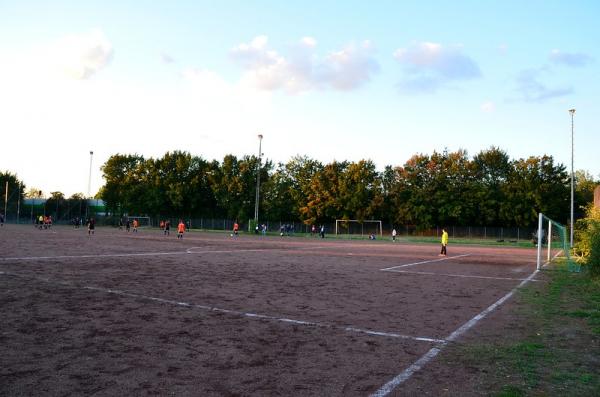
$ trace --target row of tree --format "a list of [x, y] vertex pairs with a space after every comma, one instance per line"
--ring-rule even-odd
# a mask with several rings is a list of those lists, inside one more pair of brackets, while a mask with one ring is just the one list
[[[42, 215], [52, 215], [55, 220], [67, 220], [78, 217], [85, 217], [89, 209], [88, 201], [82, 193], [76, 193], [67, 198], [62, 192], [58, 191], [47, 193], [33, 187], [28, 187], [14, 174], [7, 171], [5, 172], [0, 172], [0, 189], [2, 206], [0, 210], [0, 214], [4, 212], [4, 204], [6, 204], [6, 210], [7, 218], [11, 220], [15, 219], [19, 211], [21, 218], [32, 218]], [[32, 202], [27, 203], [24, 199], [36, 199], [35, 206]]]
[[[390, 224], [409, 225], [426, 228], [438, 225], [501, 226], [531, 227], [535, 225], [537, 212], [541, 211], [561, 222], [568, 222], [570, 200], [570, 179], [563, 165], [555, 163], [551, 155], [513, 160], [502, 150], [493, 147], [470, 158], [465, 151], [413, 155], [403, 166], [388, 166], [379, 173], [372, 161], [322, 163], [309, 157], [296, 156], [286, 163], [275, 165], [270, 161], [260, 163], [260, 221], [302, 221], [308, 224], [330, 222], [335, 219], [378, 219]], [[254, 216], [258, 158], [254, 156], [237, 157], [229, 154], [221, 161], [209, 161], [186, 152], [174, 151], [156, 159], [135, 155], [112, 155], [102, 168], [106, 183], [95, 197], [104, 200], [109, 211], [114, 215], [128, 214], [167, 217], [248, 219]], [[11, 172], [0, 172], [0, 194], [4, 204], [6, 181], [8, 185], [7, 213], [16, 214], [18, 202], [24, 198], [46, 198], [45, 212], [59, 218], [82, 216], [87, 210], [84, 195], [79, 193], [67, 198], [59, 190], [46, 195], [35, 188], [28, 188]], [[582, 207], [593, 200], [593, 191], [598, 182], [586, 172], [576, 172], [576, 217], [583, 216]]]
[[[413, 225], [424, 228], [440, 225], [534, 226], [540, 211], [557, 220], [566, 222], [569, 214], [570, 180], [564, 166], [556, 163], [550, 155], [513, 160], [501, 149], [492, 147], [470, 158], [466, 151], [414, 155], [402, 166], [388, 166], [380, 173], [370, 159], [356, 162], [336, 161], [326, 164], [310, 158], [298, 156], [285, 163], [275, 165], [270, 161], [259, 163], [258, 157], [226, 155], [222, 161], [211, 161], [180, 151], [168, 152], [161, 158], [145, 158], [139, 155], [114, 155], [102, 166], [105, 182], [98, 195], [112, 213], [156, 216], [219, 217], [243, 220], [253, 218], [258, 170], [260, 174], [260, 220], [282, 221], [301, 221], [311, 224], [341, 219], [380, 219], [392, 224]], [[577, 199], [578, 207], [591, 201], [596, 182], [586, 172], [578, 172]]]

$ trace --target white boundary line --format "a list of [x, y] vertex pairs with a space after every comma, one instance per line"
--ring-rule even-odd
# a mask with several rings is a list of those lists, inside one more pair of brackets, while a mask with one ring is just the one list
[[[324, 323], [280, 317], [263, 314], [228, 309], [173, 300], [143, 295], [120, 290], [90, 286], [81, 286], [82, 289], [142, 299], [179, 306], [213, 312], [217, 312], [231, 314], [250, 318], [267, 320], [297, 325], [300, 325], [341, 330], [346, 332], [361, 333], [374, 336], [379, 336], [433, 343], [440, 344], [445, 344], [446, 340], [426, 337], [419, 337], [389, 332], [385, 332], [359, 328], [351, 326], [340, 326]], [[45, 278], [25, 276], [10, 272], [4, 272], [0, 271], [0, 275], [4, 275], [46, 282], [47, 283], [65, 286], [77, 289], [77, 285], [67, 282], [56, 281]]]
[[[406, 369], [384, 385], [369, 397], [382, 397], [386, 396], [390, 393], [398, 386], [410, 378], [413, 374], [421, 369], [441, 352], [444, 344], [432, 348]], [[468, 321], [449, 335], [445, 340], [451, 342], [457, 339], [511, 297], [516, 291], [534, 278], [537, 274], [539, 270], [536, 269], [532, 274], [525, 279], [516, 287], [508, 293], [484, 310]]]
[[296, 248], [277, 248], [243, 249], [215, 250], [193, 251], [194, 249], [205, 248], [203, 247], [192, 247], [185, 250], [187, 251], [157, 252], [128, 253], [114, 254], [99, 254], [77, 255], [38, 256], [36, 257], [10, 257], [0, 258], [0, 261], [14, 261], [41, 260], [64, 259], [75, 259], [98, 258], [123, 257], [150, 256], [175, 255], [198, 254], [225, 253], [235, 253], [273, 251], [291, 251], [316, 249], [325, 248], [322, 246], [316, 246], [318, 247]]
[[456, 256], [440, 258], [441, 259], [430, 260], [413, 263], [405, 264], [397, 266], [381, 269], [379, 270], [384, 271], [391, 271], [394, 269], [401, 268], [418, 265], [422, 264], [438, 262], [457, 258], [469, 256], [472, 254], [463, 254], [461, 255], [456, 255]]
[[[526, 279], [526, 278], [497, 277], [493, 276], [483, 276], [473, 275], [453, 274], [443, 273], [427, 272], [409, 271], [397, 270], [388, 270], [389, 272], [410, 274], [429, 275], [441, 276], [450, 277], [469, 278], [486, 279], [501, 280], [522, 281]], [[536, 282], [543, 281], [537, 279], [531, 279], [530, 281]]]
[[163, 255], [177, 255], [188, 254], [184, 251], [174, 251], [172, 252], [156, 252], [134, 253], [110, 254], [101, 254], [79, 255], [68, 255], [50, 256], [28, 257], [14, 257], [0, 258], [0, 261], [37, 260], [67, 259], [99, 258], [118, 257], [146, 256]]

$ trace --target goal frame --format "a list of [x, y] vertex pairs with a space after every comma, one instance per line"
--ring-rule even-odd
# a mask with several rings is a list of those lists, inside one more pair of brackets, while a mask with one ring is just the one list
[[131, 216], [127, 215], [129, 216], [125, 216], [125, 219], [130, 221], [131, 223], [134, 219], [138, 219], [138, 221], [142, 219], [147, 220], [147, 223], [145, 224], [140, 224], [139, 228], [140, 227], [152, 227], [152, 221], [151, 217], [147, 216]]
[[[572, 261], [570, 254], [570, 247], [567, 241], [566, 232], [566, 227], [558, 222], [555, 221], [540, 212], [538, 216], [538, 228], [535, 236], [537, 247], [537, 270], [541, 270], [545, 266], [550, 263], [558, 256], [562, 254], [567, 260], [568, 270], [572, 272], [580, 272], [580, 266]], [[559, 251], [553, 257], [552, 254], [553, 234], [552, 233], [553, 227], [556, 227], [559, 233]], [[545, 242], [547, 249], [547, 254], [545, 258], [543, 256], [543, 246]], [[547, 227], [547, 236], [544, 228], [544, 227]]]
[[[335, 222], [335, 236], [340, 235], [339, 230], [339, 224], [342, 223], [356, 223], [360, 224], [371, 223], [377, 224], [379, 226], [379, 230], [378, 233], [380, 237], [383, 237], [382, 221], [380, 220], [361, 220], [363, 221], [353, 219], [349, 220], [343, 219], [336, 219]], [[364, 232], [359, 235], [364, 236]]]

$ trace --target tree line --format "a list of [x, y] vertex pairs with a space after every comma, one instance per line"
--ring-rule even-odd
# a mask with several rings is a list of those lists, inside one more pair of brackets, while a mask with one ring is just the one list
[[[535, 227], [539, 211], [563, 223], [567, 221], [570, 205], [570, 178], [564, 165], [556, 163], [552, 156], [532, 156], [526, 159], [512, 159], [501, 149], [492, 147], [471, 157], [464, 151], [413, 155], [403, 166], [387, 166], [379, 172], [371, 160], [323, 162], [304, 156], [297, 156], [284, 163], [275, 164], [268, 160], [260, 163], [256, 156], [242, 156], [226, 155], [222, 161], [210, 161], [183, 151], [166, 152], [162, 158], [148, 158], [135, 154], [115, 154], [102, 167], [105, 184], [97, 194], [111, 213], [194, 218], [207, 217], [246, 220], [254, 217], [257, 171], [260, 172], [260, 221], [301, 221], [307, 224], [330, 222], [336, 219], [378, 220], [397, 225], [413, 225], [423, 229], [438, 225]], [[586, 172], [578, 172], [577, 207], [591, 201], [596, 182]]]
[[[285, 163], [274, 164], [267, 160], [260, 163], [260, 221], [300, 221], [309, 224], [329, 223], [335, 219], [381, 220], [388, 224], [416, 226], [423, 229], [442, 225], [525, 227], [535, 227], [539, 210], [561, 223], [567, 223], [570, 211], [570, 177], [564, 165], [556, 163], [551, 156], [534, 156], [524, 159], [512, 159], [501, 149], [492, 147], [471, 157], [464, 151], [414, 155], [402, 166], [387, 166], [380, 172], [369, 159], [356, 162], [336, 161], [326, 164], [305, 156], [295, 156]], [[209, 161], [182, 151], [167, 152], [160, 158], [147, 158], [134, 154], [114, 154], [102, 167], [105, 183], [95, 197], [104, 200], [110, 213], [118, 216], [124, 214], [163, 217], [250, 219], [254, 214], [258, 160], [256, 156], [225, 156], [222, 161]], [[19, 200], [26, 198], [46, 198], [44, 211], [58, 219], [84, 215], [87, 211], [85, 195], [77, 193], [68, 198], [60, 191], [45, 193], [26, 185], [13, 172], [0, 172], [0, 199], [4, 205], [6, 184], [8, 180], [7, 214], [16, 214]], [[593, 200], [593, 189], [599, 184], [588, 172], [576, 171], [575, 199], [576, 218], [584, 217], [583, 207]], [[26, 217], [25, 209], [22, 205], [20, 214]]]
[[[20, 218], [32, 218], [42, 215], [50, 215], [56, 220], [69, 220], [75, 217], [84, 217], [88, 211], [88, 205], [87, 200], [83, 193], [76, 193], [67, 198], [62, 192], [58, 191], [47, 193], [35, 187], [28, 187], [17, 175], [7, 171], [0, 171], [0, 201], [2, 205], [0, 208], [0, 213], [4, 213], [5, 204], [7, 218], [12, 221], [20, 211]], [[25, 199], [35, 199], [39, 200], [36, 205], [26, 204]]]

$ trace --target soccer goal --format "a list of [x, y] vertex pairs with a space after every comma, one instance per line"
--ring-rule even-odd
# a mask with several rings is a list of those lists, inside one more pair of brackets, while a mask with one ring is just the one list
[[378, 220], [365, 220], [361, 221], [357, 220], [350, 220], [336, 219], [335, 228], [335, 235], [347, 235], [351, 238], [353, 236], [362, 236], [360, 237], [369, 236], [377, 236], [382, 237], [382, 221]]
[[132, 224], [135, 219], [137, 219], [139, 227], [151, 227], [152, 225], [150, 217], [144, 216], [128, 216], [124, 219], [127, 220]]
[[580, 265], [571, 259], [569, 243], [567, 239], [567, 228], [563, 225], [549, 218], [541, 213], [539, 213], [538, 228], [532, 237], [533, 242], [537, 247], [537, 270], [541, 269], [545, 266], [558, 260], [566, 260], [569, 272], [580, 272]]

